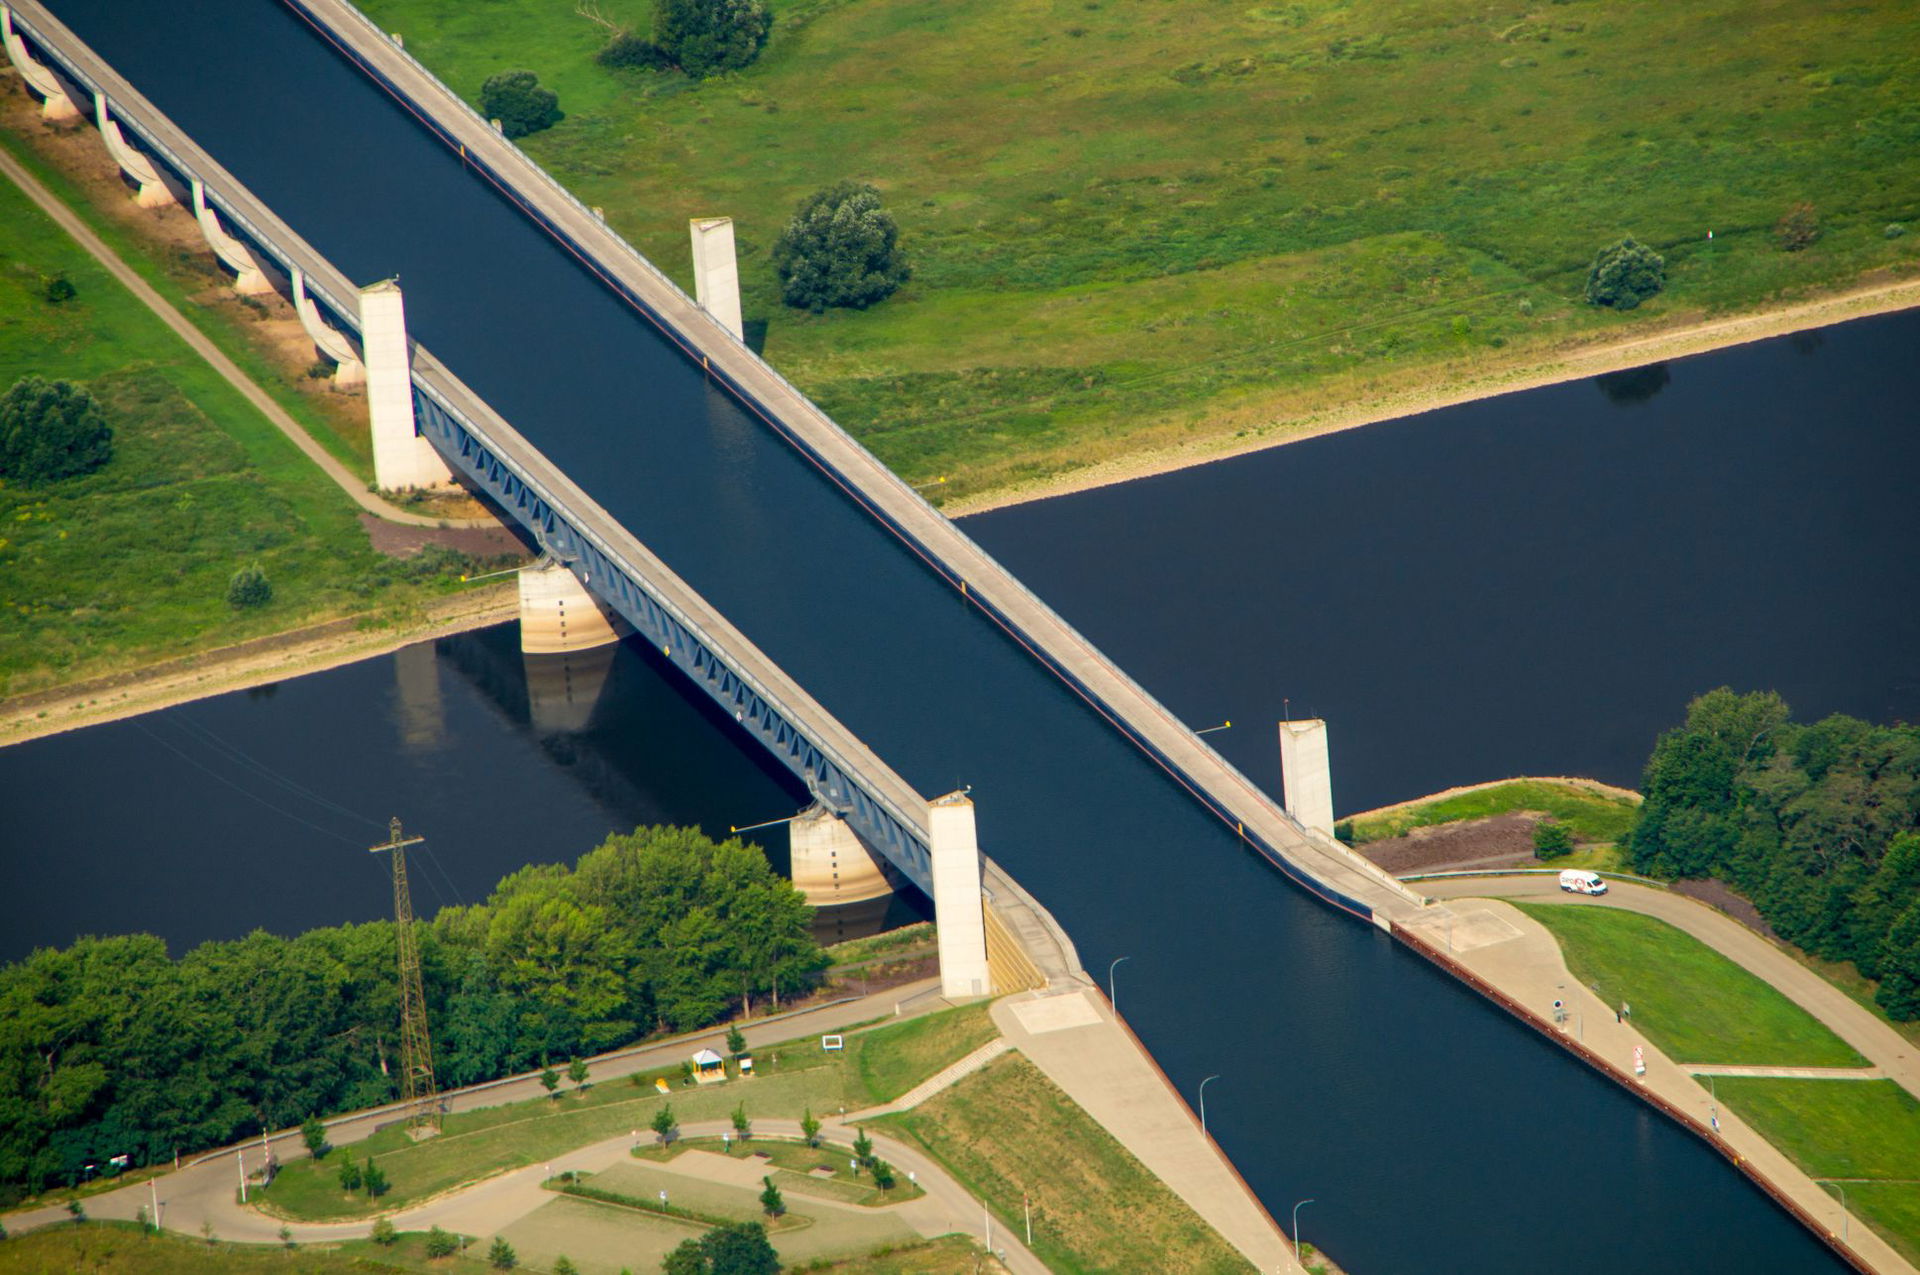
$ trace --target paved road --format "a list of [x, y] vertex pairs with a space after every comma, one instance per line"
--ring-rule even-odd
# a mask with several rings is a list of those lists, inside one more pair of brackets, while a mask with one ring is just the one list
[[200, 331], [105, 244], [72, 210], [50, 193], [10, 154], [0, 149], [0, 172], [20, 189], [117, 280], [278, 429], [356, 504], [376, 516], [391, 522], [427, 527], [457, 526], [498, 527], [497, 519], [446, 519], [406, 512], [368, 490], [366, 482], [352, 474]]
[[[233, 1199], [239, 1183], [238, 1156], [257, 1169], [263, 1152], [258, 1138], [194, 1158], [175, 1173], [89, 1198], [85, 1205], [90, 1216], [131, 1219], [156, 1199], [164, 1205], [162, 1219], [168, 1229], [198, 1235], [204, 1222], [212, 1222], [221, 1237], [238, 1241], [274, 1242], [280, 1223], [239, 1208]], [[939, 1009], [938, 979], [928, 980], [741, 1025], [749, 1044], [757, 1047], [822, 1033], [836, 1032], [904, 1010]], [[602, 1082], [676, 1063], [704, 1045], [724, 1050], [725, 1029], [712, 1029], [589, 1060], [594, 1081]], [[536, 1072], [447, 1094], [449, 1110], [464, 1111], [519, 1101], [544, 1095]], [[334, 1146], [351, 1146], [399, 1117], [395, 1107], [385, 1107], [328, 1120], [328, 1139]], [[16, 1233], [67, 1219], [64, 1204], [9, 1214], [3, 1218], [8, 1233]], [[297, 1130], [289, 1129], [271, 1136], [273, 1154], [284, 1163], [307, 1155]], [[307, 1228], [299, 1233], [315, 1239], [350, 1237], [365, 1234], [366, 1222]], [[470, 1190], [484, 1192], [498, 1189], [496, 1179]]]
[[[1775, 987], [1842, 1038], [1883, 1073], [1920, 1098], [1920, 1046], [1909, 1041], [1854, 1000], [1763, 937], [1723, 913], [1687, 896], [1616, 880], [1607, 895], [1579, 902], [1641, 913], [1661, 919], [1713, 948]], [[1484, 897], [1567, 900], [1552, 877], [1500, 877], [1496, 878], [1460, 878], [1419, 883], [1439, 898]]]

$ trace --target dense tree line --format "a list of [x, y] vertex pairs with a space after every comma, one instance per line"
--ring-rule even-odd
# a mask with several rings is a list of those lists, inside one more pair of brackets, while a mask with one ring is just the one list
[[[377, 922], [313, 930], [290, 939], [258, 931], [240, 940], [204, 943], [174, 961], [160, 939], [147, 935], [82, 939], [66, 949], [42, 949], [0, 971], [0, 1201], [68, 1178], [119, 1153], [145, 1164], [323, 1113], [375, 1104], [397, 1097], [398, 1009], [393, 925]], [[485, 904], [445, 909], [418, 929], [438, 1074], [443, 1086], [473, 1083], [620, 1044], [655, 1031], [684, 1031], [707, 1025], [733, 1009], [802, 989], [825, 962], [808, 931], [811, 909], [755, 848], [734, 839], [717, 845], [693, 829], [649, 828], [611, 838], [576, 864], [528, 867], [502, 881]]]
[[1694, 700], [1683, 725], [1662, 735], [1645, 771], [1645, 803], [1629, 844], [1634, 867], [1660, 875], [1722, 878], [1748, 897], [1780, 936], [1823, 959], [1854, 962], [1863, 974], [1880, 982], [1876, 999], [1896, 1019], [1920, 1019], [1920, 726], [1880, 726], [1838, 714], [1813, 724], [1795, 724], [1777, 694], [1736, 694], [1724, 687]]

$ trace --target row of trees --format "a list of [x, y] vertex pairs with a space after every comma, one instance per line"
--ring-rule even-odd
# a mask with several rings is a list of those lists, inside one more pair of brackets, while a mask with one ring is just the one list
[[1645, 770], [1645, 804], [1628, 846], [1635, 868], [1660, 875], [1722, 878], [1746, 895], [1780, 936], [1823, 959], [1854, 962], [1866, 977], [1878, 980], [1877, 1002], [1895, 1019], [1920, 1019], [1920, 726], [1879, 726], [1839, 714], [1811, 724], [1793, 723], [1787, 705], [1774, 693], [1736, 694], [1723, 687], [1693, 701], [1684, 724], [1662, 735]]
[[[85, 938], [65, 949], [42, 949], [0, 971], [0, 1199], [62, 1181], [119, 1153], [144, 1164], [307, 1117], [384, 1102], [397, 1096], [398, 1014], [393, 926], [379, 922], [314, 930], [289, 939], [258, 931], [240, 940], [201, 944], [176, 961], [153, 935]], [[459, 1086], [538, 1067], [545, 1059], [590, 1054], [650, 1033], [699, 1028], [764, 996], [777, 999], [807, 986], [826, 958], [809, 934], [810, 908], [755, 848], [734, 839], [718, 845], [691, 828], [648, 828], [610, 839], [575, 864], [529, 867], [504, 880], [485, 904], [446, 909], [419, 927], [424, 982], [441, 1083]]]

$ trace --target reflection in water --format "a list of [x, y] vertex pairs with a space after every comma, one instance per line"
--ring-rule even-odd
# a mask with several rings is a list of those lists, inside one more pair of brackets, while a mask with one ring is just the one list
[[543, 738], [555, 735], [577, 733], [587, 730], [620, 648], [616, 643], [555, 654], [524, 653], [523, 659], [531, 724], [536, 734]]
[[1616, 405], [1626, 407], [1648, 402], [1667, 387], [1671, 380], [1671, 374], [1667, 363], [1661, 362], [1594, 377], [1594, 383], [1606, 398]]
[[393, 658], [398, 724], [401, 742], [406, 751], [417, 753], [437, 751], [443, 746], [446, 734], [445, 720], [439, 682], [439, 669], [432, 648], [425, 644], [417, 644], [394, 653]]

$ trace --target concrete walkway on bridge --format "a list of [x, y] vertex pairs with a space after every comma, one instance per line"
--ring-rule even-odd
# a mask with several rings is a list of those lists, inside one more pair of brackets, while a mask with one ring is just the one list
[[[1663, 1101], [1711, 1142], [1757, 1174], [1833, 1236], [1845, 1235], [1852, 1250], [1878, 1275], [1920, 1275], [1914, 1266], [1856, 1216], [1849, 1219], [1834, 1197], [1731, 1110], [1719, 1106], [1692, 1069], [1671, 1059], [1568, 970], [1560, 945], [1544, 926], [1501, 899], [1475, 896], [1491, 895], [1639, 911], [1671, 922], [1767, 980], [1850, 1043], [1886, 1074], [1911, 1088], [1915, 1049], [1872, 1015], [1739, 923], [1681, 895], [1615, 882], [1606, 897], [1570, 899], [1550, 877], [1458, 878], [1425, 884], [1448, 902], [1430, 910], [1408, 929], [1469, 972], [1514, 1000], [1534, 1023], [1589, 1050], [1602, 1065], [1629, 1084]], [[1565, 1002], [1566, 1022], [1556, 1025], [1550, 1019], [1555, 999]], [[1632, 1074], [1635, 1048], [1644, 1054], [1645, 1076]]]

